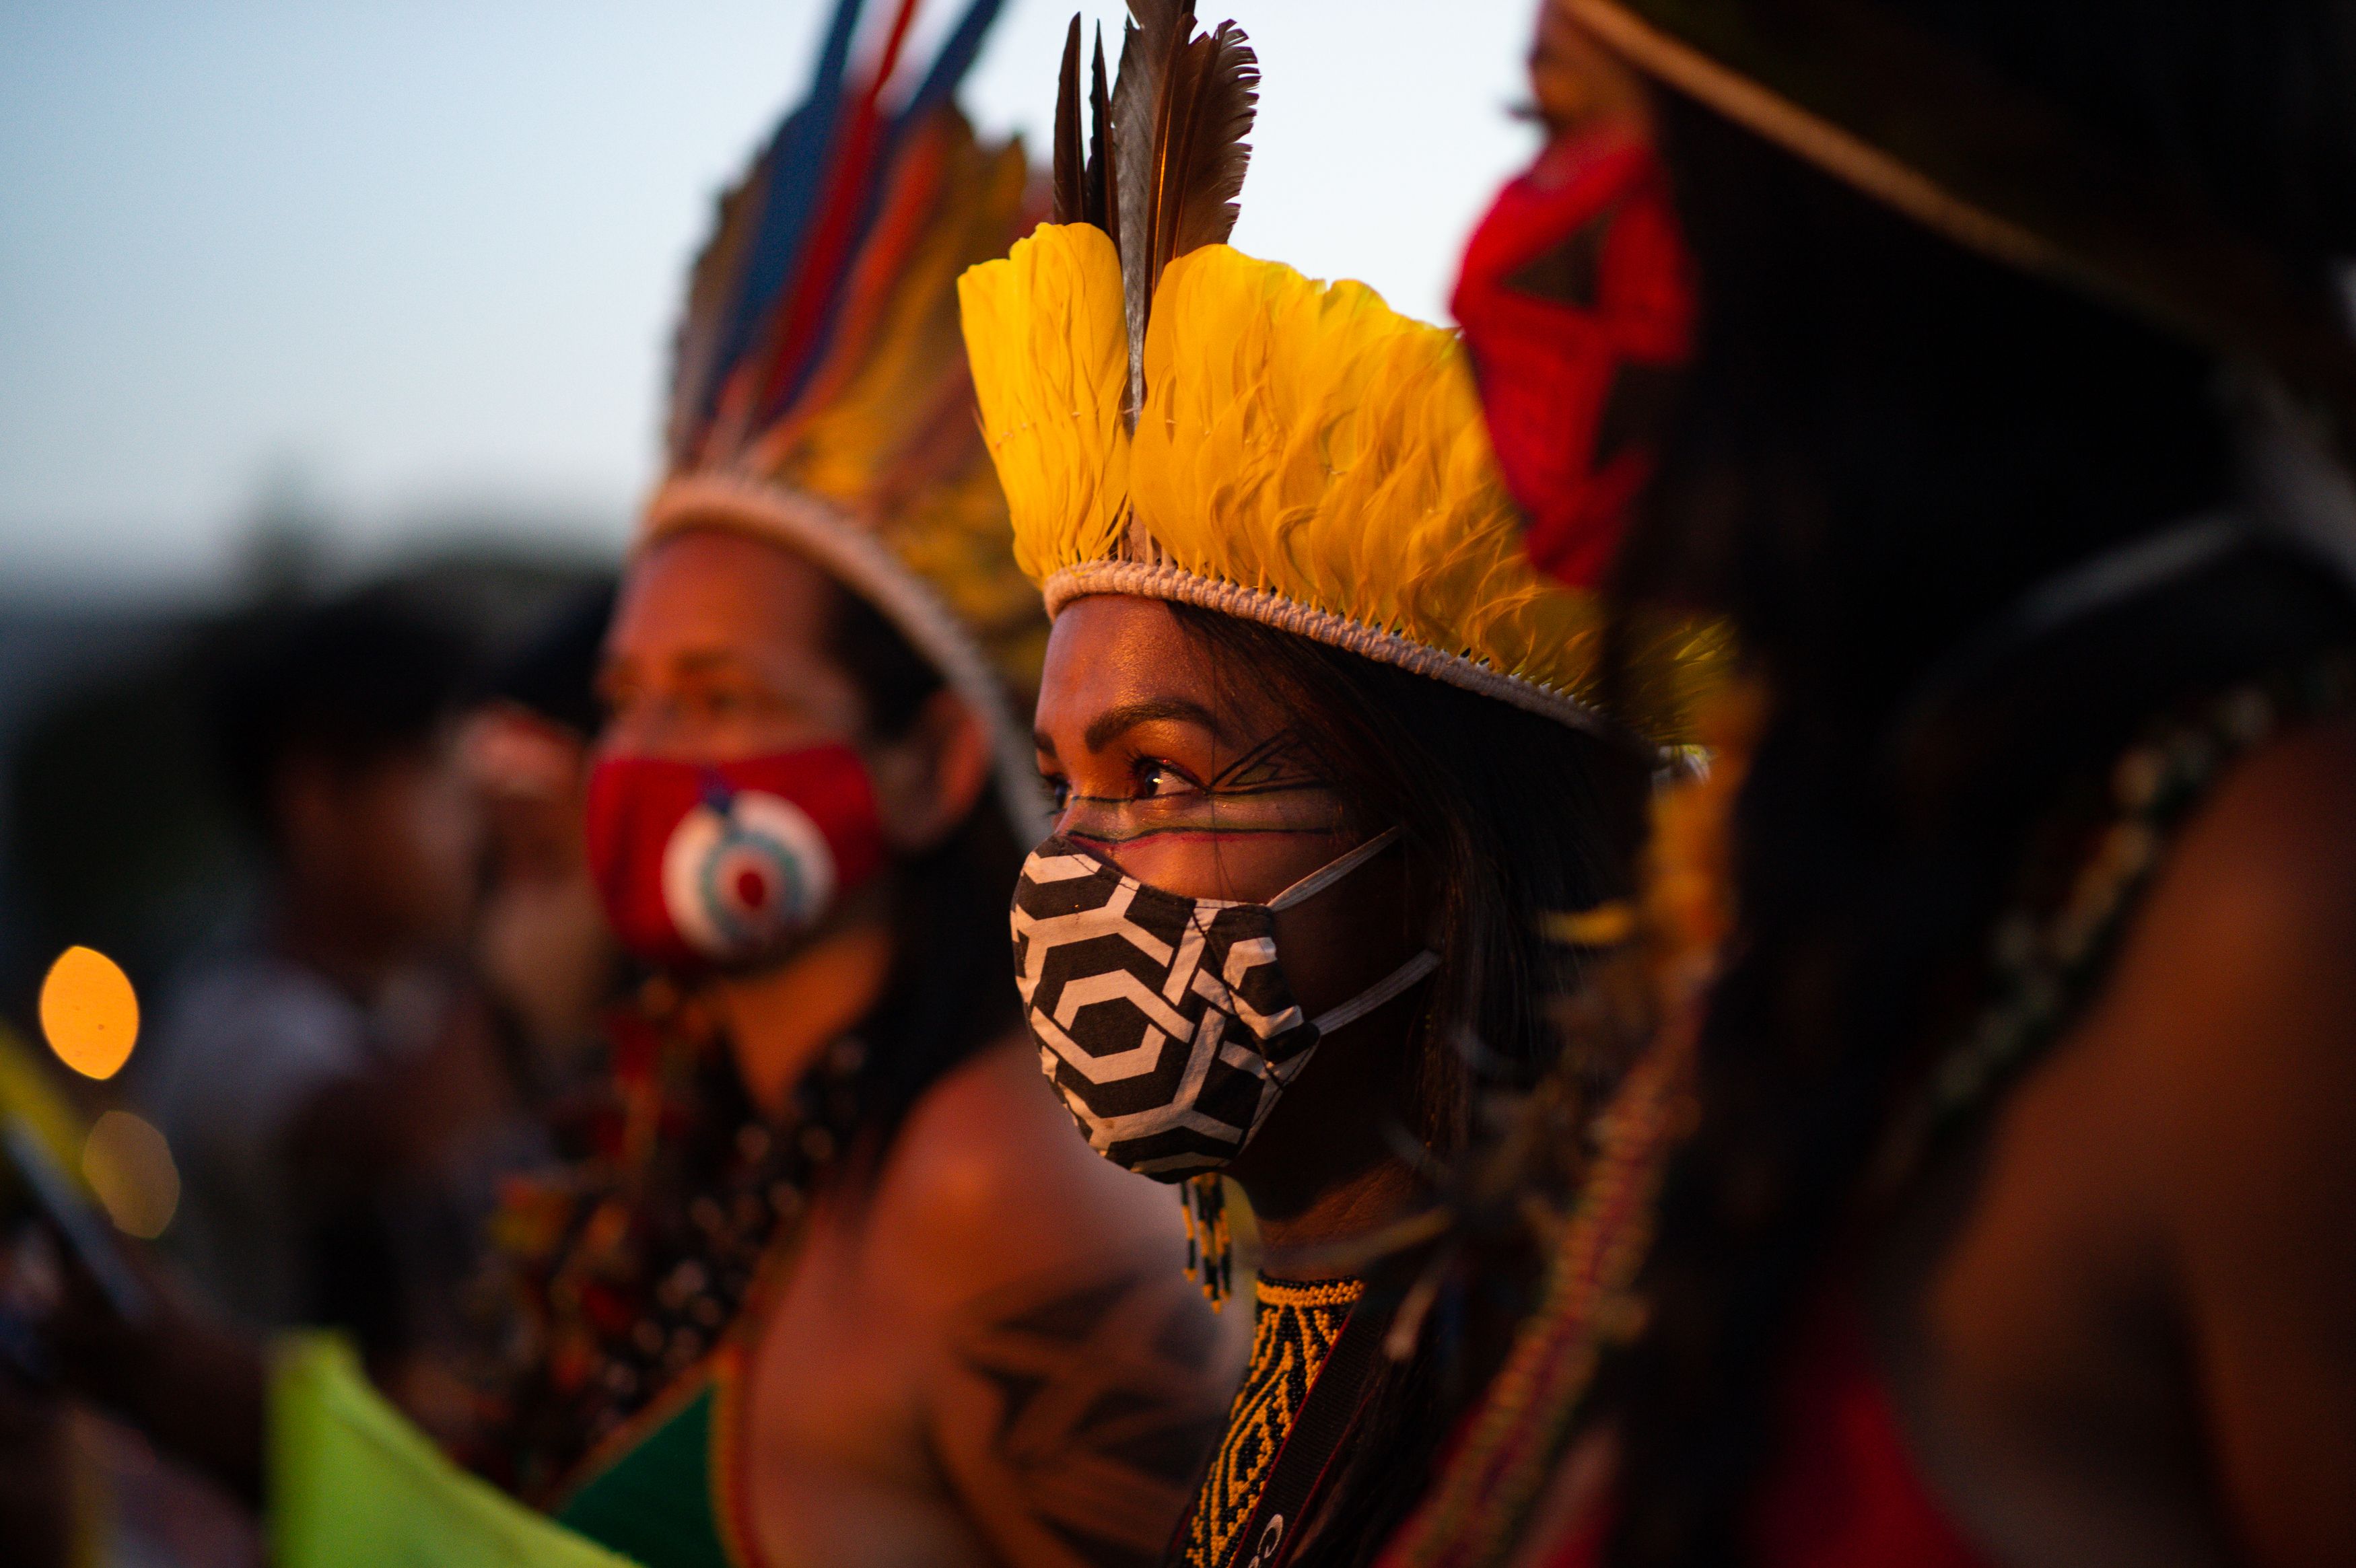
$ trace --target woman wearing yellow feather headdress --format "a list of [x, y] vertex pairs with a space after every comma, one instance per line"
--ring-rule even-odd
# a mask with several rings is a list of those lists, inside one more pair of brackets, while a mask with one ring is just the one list
[[1198, 36], [1190, 0], [1132, 0], [1118, 80], [1108, 92], [1101, 41], [1084, 103], [1077, 21], [1066, 47], [1056, 137], [1056, 220], [964, 277], [960, 301], [984, 431], [1012, 510], [1016, 556], [1054, 616], [1036, 718], [1039, 765], [1057, 796], [1055, 830], [1028, 860], [1012, 911], [1017, 975], [1042, 1064], [1092, 1147], [1124, 1167], [1181, 1184], [1206, 1289], [1226, 1286], [1222, 1177], [1244, 1189], [1261, 1235], [1253, 1362], [1175, 1552], [1191, 1566], [1362, 1560], [1408, 1500], [1514, 1306], [1515, 1258], [1477, 1272], [1434, 1254], [1430, 1178], [1473, 1136], [1474, 1088], [1530, 1086], [1558, 1055], [1545, 1008], [1579, 960], [1547, 941], [1546, 913], [1588, 909], [1621, 894], [1654, 762], [1676, 728], [1674, 644], [1604, 699], [1597, 605], [1533, 571], [1490, 452], [1472, 378], [1453, 335], [1399, 316], [1359, 283], [1322, 284], [1228, 248], [1258, 75], [1232, 23]]

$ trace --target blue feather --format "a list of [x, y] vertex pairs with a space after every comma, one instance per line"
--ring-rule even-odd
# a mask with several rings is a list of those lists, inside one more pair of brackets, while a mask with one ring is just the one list
[[975, 62], [984, 38], [1001, 9], [1002, 0], [975, 0], [942, 48], [941, 53], [894, 126], [895, 135], [952, 96]]
[[841, 124], [844, 79], [863, 0], [839, 0], [809, 93], [801, 106], [784, 118], [764, 158], [769, 178], [755, 240], [748, 252], [737, 293], [729, 306], [705, 384], [691, 390], [699, 422], [709, 417], [727, 376], [755, 340], [759, 325], [789, 281]]
[[[852, 244], [844, 254], [854, 259], [864, 247], [878, 214], [901, 144], [909, 130], [951, 98], [977, 59], [982, 40], [1001, 9], [1002, 0], [973, 0], [905, 108], [890, 122], [872, 171]], [[828, 356], [838, 317], [830, 300], [815, 341], [791, 382], [759, 415], [759, 423], [793, 406]], [[848, 261], [830, 285], [838, 294], [847, 284], [853, 268]]]

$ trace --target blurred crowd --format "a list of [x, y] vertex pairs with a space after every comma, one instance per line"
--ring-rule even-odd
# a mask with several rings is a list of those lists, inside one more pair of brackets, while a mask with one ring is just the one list
[[[74, 1090], [78, 1112], [134, 1115], [161, 1136], [164, 1164], [130, 1173], [110, 1212], [146, 1205], [132, 1233], [155, 1237], [174, 1275], [235, 1328], [260, 1335], [298, 1325], [330, 1325], [351, 1335], [380, 1378], [428, 1419], [455, 1396], [443, 1383], [471, 1341], [465, 1304], [501, 1177], [549, 1164], [566, 1103], [605, 1067], [601, 1013], [631, 978], [601, 913], [582, 848], [582, 794], [599, 709], [593, 686], [614, 584], [587, 572], [476, 571], [478, 582], [416, 570], [344, 590], [274, 594], [260, 606], [166, 635], [161, 648], [35, 712], [18, 754], [13, 892], [21, 928], [85, 932], [129, 961], [145, 1014], [128, 1065]], [[254, 1547], [237, 1508], [120, 1429], [86, 1413], [79, 1437], [112, 1487], [121, 1561], [232, 1562]], [[110, 830], [146, 862], [124, 887], [85, 891], [60, 911], [40, 899], [57, 859]], [[54, 775], [90, 776], [91, 754], [130, 760], [139, 776], [68, 798]], [[0, 1042], [24, 1065], [36, 1028]], [[198, 911], [173, 927], [158, 908]]]

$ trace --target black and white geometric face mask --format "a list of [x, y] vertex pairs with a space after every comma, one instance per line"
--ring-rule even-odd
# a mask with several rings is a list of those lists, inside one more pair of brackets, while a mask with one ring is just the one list
[[1326, 889], [1397, 840], [1396, 827], [1349, 851], [1263, 905], [1191, 898], [1142, 884], [1062, 835], [1044, 840], [1027, 859], [1012, 901], [1012, 921], [1018, 984], [1043, 1066], [1095, 1149], [1129, 1169], [1171, 1182], [1223, 1168], [1241, 1151], [1325, 1036], [1395, 997], [1438, 967], [1438, 955], [1425, 950], [1360, 995], [1311, 1019], [1296, 1003], [1278, 959], [1274, 914]]

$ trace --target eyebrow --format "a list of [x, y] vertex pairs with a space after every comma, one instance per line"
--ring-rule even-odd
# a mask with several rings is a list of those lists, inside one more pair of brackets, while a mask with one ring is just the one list
[[735, 650], [723, 646], [689, 649], [677, 655], [672, 661], [675, 667], [692, 673], [705, 673], [717, 669], [742, 667], [745, 662]]
[[[747, 667], [742, 658], [731, 649], [713, 647], [691, 649], [674, 656], [669, 662], [677, 673], [699, 678]], [[619, 678], [622, 670], [639, 667], [647, 662], [612, 650], [603, 652], [593, 679], [599, 686], [606, 686]]]
[[[1141, 724], [1174, 720], [1202, 728], [1216, 738], [1225, 734], [1216, 714], [1202, 705], [1179, 699], [1155, 699], [1118, 706], [1096, 717], [1081, 735], [1084, 747], [1090, 752], [1098, 752], [1126, 731]], [[1043, 731], [1034, 733], [1034, 744], [1039, 752], [1051, 757], [1058, 754], [1051, 737]]]

